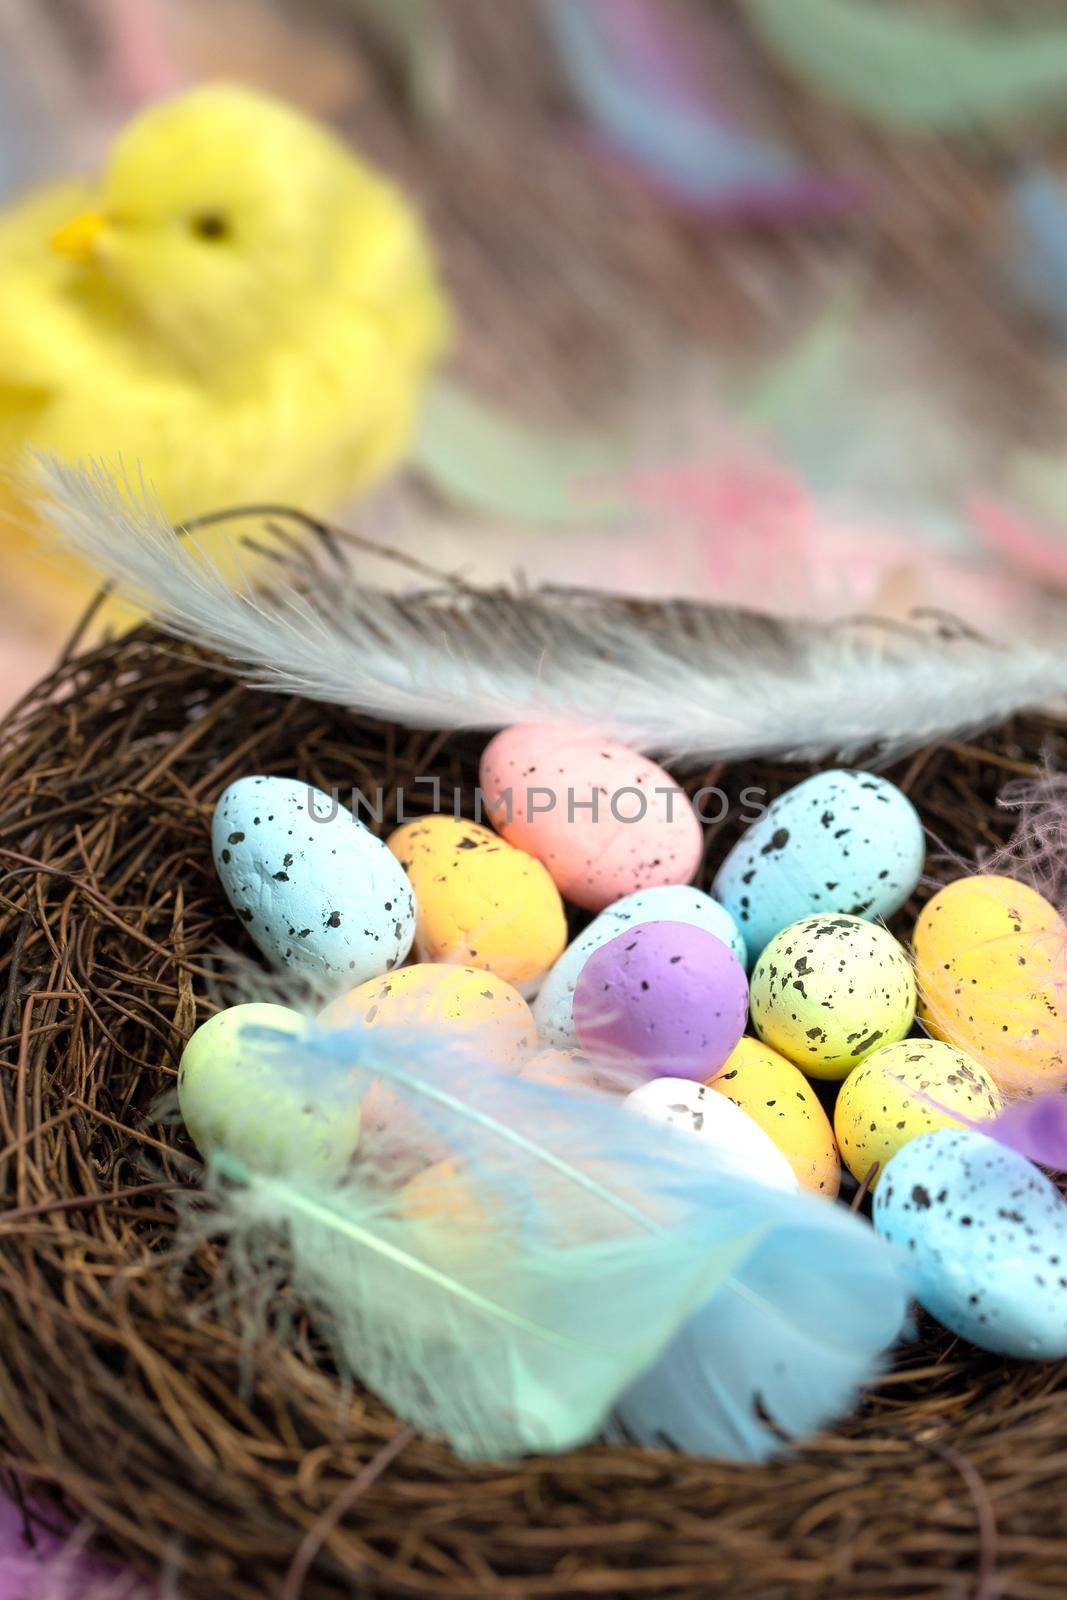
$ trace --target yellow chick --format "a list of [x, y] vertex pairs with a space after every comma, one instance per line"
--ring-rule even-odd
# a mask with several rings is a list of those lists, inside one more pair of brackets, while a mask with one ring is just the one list
[[[61, 183], [28, 196], [0, 218], [0, 455], [9, 460], [29, 447], [74, 460], [93, 455], [143, 474], [174, 521], [241, 502], [276, 501], [326, 513], [368, 486], [397, 463], [410, 441], [424, 378], [447, 342], [448, 314], [423, 231], [405, 196], [330, 134], [290, 108], [246, 87], [205, 86], [142, 111], [117, 138], [97, 186]], [[16, 506], [0, 531], [6, 548], [28, 541], [25, 514]]]

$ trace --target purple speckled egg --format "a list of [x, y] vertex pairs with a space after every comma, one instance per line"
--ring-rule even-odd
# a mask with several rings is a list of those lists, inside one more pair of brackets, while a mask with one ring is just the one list
[[628, 928], [593, 952], [581, 970], [574, 993], [573, 1016], [582, 1050], [642, 1079], [667, 1076], [704, 1080], [724, 1064], [743, 1034], [748, 1014], [748, 986], [744, 970], [731, 948], [704, 928], [674, 921], [651, 921]]

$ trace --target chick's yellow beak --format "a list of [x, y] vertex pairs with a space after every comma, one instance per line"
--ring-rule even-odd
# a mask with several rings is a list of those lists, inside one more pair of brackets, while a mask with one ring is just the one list
[[99, 212], [85, 212], [72, 219], [57, 230], [51, 238], [51, 248], [58, 253], [78, 263], [86, 263], [92, 258], [99, 238], [106, 226], [106, 219]]

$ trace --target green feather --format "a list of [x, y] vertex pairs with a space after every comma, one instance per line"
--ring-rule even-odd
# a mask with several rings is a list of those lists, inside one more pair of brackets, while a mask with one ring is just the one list
[[620, 515], [628, 504], [607, 482], [620, 468], [619, 454], [601, 440], [557, 437], [528, 430], [453, 383], [438, 379], [429, 388], [423, 403], [414, 449], [414, 465], [442, 498], [462, 508], [486, 516], [548, 528], [590, 524]]
[[1050, 26], [1010, 27], [952, 19], [926, 10], [872, 0], [747, 0], [749, 12], [764, 41], [786, 66], [827, 97], [875, 121], [913, 131], [944, 132], [1007, 119], [1030, 118], [1039, 113], [1062, 115], [1067, 88], [1067, 28]]
[[[280, 1256], [296, 1291], [331, 1344], [343, 1375], [363, 1381], [402, 1417], [428, 1435], [445, 1435], [460, 1457], [503, 1460], [531, 1452], [557, 1452], [582, 1444], [599, 1433], [618, 1398], [657, 1357], [693, 1310], [724, 1284], [760, 1243], [766, 1230], [743, 1218], [723, 1224], [714, 1243], [693, 1228], [625, 1227], [606, 1237], [583, 1237], [577, 1214], [560, 1203], [558, 1238], [527, 1234], [516, 1198], [504, 1183], [484, 1198], [492, 1210], [492, 1228], [466, 1235], [463, 1213], [449, 1206], [449, 1181], [444, 1179], [437, 1196], [450, 1220], [445, 1228], [403, 1216], [392, 1199], [358, 1180], [330, 1190], [295, 1179], [266, 1178], [222, 1159], [216, 1170], [230, 1182], [216, 1193], [225, 1226], [242, 1244], [237, 1257], [263, 1264]], [[456, 1175], [456, 1197], [462, 1203], [465, 1179]]]

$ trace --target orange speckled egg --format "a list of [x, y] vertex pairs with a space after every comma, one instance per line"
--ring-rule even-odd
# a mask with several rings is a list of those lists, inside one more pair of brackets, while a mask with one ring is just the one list
[[464, 966], [416, 964], [363, 983], [325, 1008], [320, 1019], [329, 1026], [361, 1021], [372, 1027], [412, 1028], [429, 1025], [459, 1039], [469, 1038], [494, 1059], [518, 1065], [536, 1045], [537, 1038], [530, 1007], [514, 987], [491, 973]]
[[564, 1088], [604, 1090], [621, 1094], [628, 1091], [632, 1084], [628, 1082], [624, 1085], [608, 1066], [599, 1067], [580, 1051], [545, 1048], [533, 1055], [520, 1067], [518, 1075], [525, 1079]]
[[831, 1123], [813, 1089], [800, 1070], [780, 1054], [753, 1037], [743, 1036], [719, 1073], [707, 1081], [711, 1087], [728, 1098], [759, 1125], [788, 1160], [801, 1186], [832, 1199], [838, 1194], [840, 1183], [840, 1163]]
[[919, 1016], [934, 1037], [954, 1045], [981, 1064], [1004, 1092], [1025, 1094], [1062, 1088], [1067, 1077], [1067, 925], [1058, 911], [1037, 891], [1005, 876], [979, 874], [947, 884], [927, 904], [916, 923], [913, 940], [916, 975], [920, 993]]
[[419, 961], [454, 963], [487, 970], [517, 986], [534, 985], [557, 959], [566, 943], [566, 920], [559, 892], [542, 862], [510, 844], [488, 827], [442, 815], [432, 815], [399, 826], [386, 841], [411, 881], [417, 904], [415, 948]]
[[497, 1240], [498, 1230], [489, 1209], [459, 1162], [447, 1159], [436, 1162], [403, 1185], [397, 1196], [396, 1208], [400, 1219], [412, 1226], [417, 1246], [431, 1263], [446, 1269], [471, 1268], [484, 1262]]
[[661, 767], [622, 745], [570, 727], [521, 723], [496, 735], [483, 754], [479, 779], [493, 825], [510, 843], [542, 860], [564, 897], [583, 908], [598, 911], [623, 896], [650, 886], [689, 883], [699, 863], [702, 843], [700, 821], [687, 796]]

